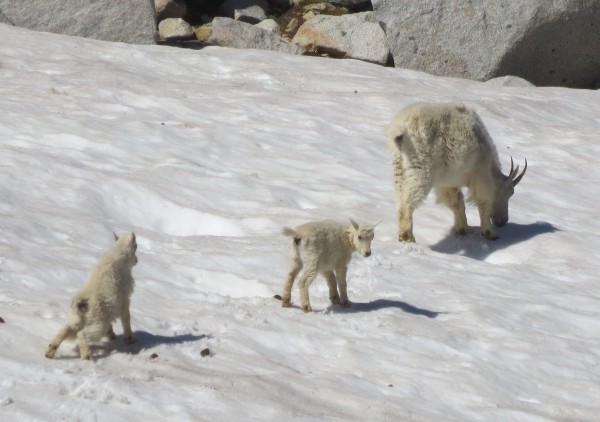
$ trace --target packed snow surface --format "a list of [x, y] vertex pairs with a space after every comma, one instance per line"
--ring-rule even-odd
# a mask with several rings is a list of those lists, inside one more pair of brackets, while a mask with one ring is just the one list
[[[193, 50], [111, 43], [34, 32], [0, 25], [0, 316], [0, 418], [4, 421], [54, 420], [235, 421], [596, 421], [600, 412], [600, 303], [599, 270], [600, 92], [551, 88], [508, 88], [390, 68], [355, 61], [284, 55], [265, 51], [216, 48]], [[510, 220], [493, 243], [480, 238], [478, 211], [469, 204], [467, 216], [475, 234], [460, 239], [452, 233], [452, 214], [431, 196], [415, 213], [415, 244], [398, 243], [391, 168], [384, 135], [385, 127], [400, 108], [416, 101], [461, 101], [477, 109], [494, 140], [506, 173], [512, 156], [521, 166], [526, 158], [530, 166], [510, 202]], [[77, 342], [64, 342], [53, 361], [44, 357], [45, 348], [66, 321], [69, 300], [113, 241], [111, 232], [136, 231], [139, 245], [131, 312], [136, 344], [125, 346], [118, 321], [116, 340], [95, 345], [93, 362], [79, 360]], [[350, 217], [373, 223], [380, 219], [370, 258], [355, 256], [348, 271], [350, 308], [329, 305], [326, 283], [320, 276], [311, 287], [313, 314], [282, 306], [273, 296], [282, 292], [289, 246], [280, 229], [317, 219]]]

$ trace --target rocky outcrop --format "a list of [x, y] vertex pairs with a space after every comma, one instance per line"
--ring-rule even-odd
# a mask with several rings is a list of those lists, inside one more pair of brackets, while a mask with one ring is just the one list
[[433, 0], [427, 1], [393, 0], [373, 0], [374, 10], [386, 33], [388, 45], [396, 67], [400, 67], [423, 71], [437, 75], [483, 80], [502, 75], [513, 75], [521, 77], [536, 85], [555, 86], [587, 87], [600, 77], [600, 2], [588, 0], [532, 0], [510, 1], [484, 0], [469, 3], [462, 0]]
[[0, 17], [4, 16], [5, 20], [14, 25], [34, 30], [112, 41], [118, 41], [137, 44], [151, 44], [156, 42], [156, 25], [154, 5], [153, 0], [127, 0], [111, 1], [67, 0], [30, 0], [26, 1], [0, 0]]
[[227, 18], [218, 17], [213, 20], [211, 37], [208, 40], [208, 44], [213, 45], [237, 48], [250, 49], [258, 49], [278, 51], [291, 54], [301, 54], [302, 50], [298, 46], [288, 43], [281, 37], [273, 33], [253, 25]]
[[327, 54], [334, 57], [352, 58], [376, 63], [384, 65], [388, 61], [389, 52], [385, 44], [385, 35], [372, 11], [341, 16], [318, 15], [307, 21], [299, 28], [292, 41], [307, 51]]

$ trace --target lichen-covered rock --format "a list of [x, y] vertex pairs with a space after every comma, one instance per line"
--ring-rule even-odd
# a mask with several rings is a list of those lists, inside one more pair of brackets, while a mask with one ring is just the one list
[[305, 22], [298, 30], [292, 41], [294, 43], [306, 50], [322, 53], [326, 53], [334, 57], [341, 57], [352, 58], [382, 64], [387, 62], [389, 54], [385, 40], [385, 35], [372, 11], [340, 16], [319, 15]]
[[266, 19], [255, 25], [257, 27], [276, 35], [281, 35], [281, 29], [278, 23], [273, 19]]
[[183, 40], [195, 38], [195, 34], [192, 28], [187, 22], [180, 18], [169, 18], [160, 22], [158, 26], [159, 32], [160, 37], [166, 40]]
[[203, 42], [207, 42], [209, 39], [212, 33], [212, 24], [203, 24], [205, 25], [198, 26], [193, 28], [197, 40]]

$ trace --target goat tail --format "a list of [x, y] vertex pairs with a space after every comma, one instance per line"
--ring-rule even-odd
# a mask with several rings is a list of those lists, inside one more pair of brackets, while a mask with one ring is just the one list
[[80, 316], [86, 313], [87, 312], [89, 307], [88, 298], [80, 298], [73, 301], [71, 305], [71, 306], [75, 314], [76, 314]]
[[300, 243], [301, 237], [296, 231], [288, 227], [284, 227], [282, 230], [282, 234], [289, 237], [293, 238], [294, 242], [296, 245]]

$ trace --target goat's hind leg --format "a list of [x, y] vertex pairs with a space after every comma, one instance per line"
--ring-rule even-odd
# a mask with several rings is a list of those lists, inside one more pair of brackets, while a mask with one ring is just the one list
[[91, 352], [86, 336], [85, 338], [84, 330], [82, 330], [77, 333], [77, 337], [79, 341], [80, 353], [80, 358], [84, 360], [91, 360]]
[[452, 210], [454, 217], [454, 229], [456, 234], [461, 235], [466, 235], [470, 232], [466, 217], [464, 198], [463, 194], [459, 188], [438, 188], [436, 191], [437, 201], [445, 205]]
[[61, 329], [54, 339], [49, 345], [45, 354], [45, 357], [50, 359], [55, 357], [55, 354], [60, 345], [64, 340], [68, 338], [72, 338], [76, 337], [76, 333], [70, 326], [66, 325], [63, 329]]
[[283, 290], [282, 299], [282, 307], [291, 307], [291, 292], [295, 279], [302, 268], [303, 264], [300, 258], [296, 255], [292, 256]]
[[[398, 229], [398, 240], [402, 242], [415, 242], [415, 238], [413, 232], [413, 213], [417, 207], [421, 204], [427, 195], [431, 188], [431, 179], [419, 173], [414, 174], [414, 171], [404, 173], [404, 179], [395, 182], [397, 207]], [[412, 183], [407, 183], [405, 179], [410, 179]]]
[[299, 284], [301, 308], [305, 313], [313, 311], [310, 304], [308, 291], [311, 283], [313, 282], [317, 275], [317, 271], [312, 269], [308, 270], [305, 270], [300, 279]]
[[324, 273], [324, 277], [326, 278], [329, 290], [329, 299], [332, 304], [340, 304], [340, 298], [337, 285], [337, 280], [333, 271], [328, 271]]
[[106, 335], [109, 339], [110, 340], [114, 340], [116, 337], [116, 335], [113, 330], [112, 325], [111, 323], [109, 326], [109, 328], [106, 334]]

